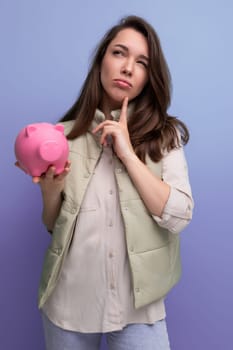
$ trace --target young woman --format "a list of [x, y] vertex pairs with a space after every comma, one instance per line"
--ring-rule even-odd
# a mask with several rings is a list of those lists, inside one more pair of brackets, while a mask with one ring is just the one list
[[180, 277], [179, 234], [191, 220], [193, 203], [183, 148], [189, 137], [188, 130], [181, 121], [167, 114], [170, 98], [170, 74], [157, 35], [151, 25], [140, 17], [128, 16], [107, 32], [97, 49], [93, 62], [78, 99], [61, 121], [64, 125], [70, 148], [69, 162], [61, 175], [55, 176], [53, 165], [42, 177], [32, 179], [41, 186], [43, 202], [43, 220], [48, 230], [52, 233], [51, 240], [45, 259], [39, 294], [39, 306], [42, 310], [47, 350], [90, 350], [99, 349], [101, 336], [105, 332], [109, 350], [143, 349], [148, 350], [170, 350], [165, 320], [164, 298]]

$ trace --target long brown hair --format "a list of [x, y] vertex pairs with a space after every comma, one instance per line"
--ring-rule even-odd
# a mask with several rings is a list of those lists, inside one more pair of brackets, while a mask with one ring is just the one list
[[[152, 26], [142, 18], [135, 16], [129, 16], [120, 20], [119, 24], [111, 28], [104, 36], [97, 48], [88, 74], [77, 100], [60, 121], [75, 120], [74, 126], [67, 136], [68, 139], [73, 139], [87, 132], [92, 121], [96, 110], [100, 104], [102, 96], [102, 88], [99, 75], [101, 64], [107, 48], [110, 43], [121, 30], [127, 28], [132, 28], [144, 35], [148, 42], [149, 52], [148, 82], [140, 94], [134, 100], [134, 111], [128, 122], [128, 128], [132, 144], [137, 155], [144, 163], [146, 154], [155, 162], [159, 161], [163, 156], [163, 150], [171, 151], [170, 150], [188, 142], [189, 138], [189, 133], [185, 124], [175, 117], [168, 115], [167, 110], [170, 104], [171, 94], [171, 79], [169, 70], [161, 47], [159, 38]], [[177, 129], [182, 137], [178, 137]]]

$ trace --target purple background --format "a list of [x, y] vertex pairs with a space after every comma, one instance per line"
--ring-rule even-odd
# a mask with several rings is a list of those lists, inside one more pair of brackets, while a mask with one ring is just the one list
[[1, 170], [0, 192], [1, 196], [0, 275], [0, 349], [42, 350], [44, 347], [40, 315], [37, 309], [37, 290], [43, 257], [50, 238], [41, 223], [41, 198], [39, 188], [31, 182], [30, 178], [19, 171], [14, 165], [13, 144], [18, 131], [28, 123], [44, 121], [55, 122], [67, 109], [75, 99], [87, 70], [90, 54], [105, 31], [123, 15], [133, 13], [143, 16], [153, 24], [158, 32], [172, 73], [174, 89], [171, 113], [180, 116], [190, 128], [191, 140], [186, 150], [196, 207], [192, 223], [182, 234], [183, 277], [179, 284], [170, 294], [167, 300], [167, 321], [173, 350], [228, 350], [232, 350], [233, 298], [232, 268], [233, 264], [232, 209], [233, 177], [232, 154], [232, 85], [233, 81], [232, 66], [233, 59], [232, 38], [233, 26], [232, 22], [233, 4], [231, 0], [162, 1], [120, 0], [113, 2], [102, 0], [97, 2], [86, 0], [82, 2], [73, 0], [42, 1], [22, 0], [18, 1], [0, 0], [0, 92], [1, 124], [0, 128]]

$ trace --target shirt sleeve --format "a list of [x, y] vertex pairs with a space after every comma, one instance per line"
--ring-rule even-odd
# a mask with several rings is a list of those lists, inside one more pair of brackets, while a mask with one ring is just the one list
[[163, 181], [167, 183], [171, 187], [169, 197], [164, 209], [162, 216], [160, 217], [153, 215], [152, 216], [159, 226], [167, 229], [173, 233], [178, 233], [182, 231], [188, 224], [192, 218], [192, 213], [194, 205], [188, 174], [188, 169], [183, 147], [182, 146], [166, 153], [162, 160], [162, 175]]

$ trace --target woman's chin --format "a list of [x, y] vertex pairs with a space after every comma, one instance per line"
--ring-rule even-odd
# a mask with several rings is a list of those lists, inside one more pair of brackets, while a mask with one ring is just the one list
[[114, 96], [107, 96], [105, 95], [101, 104], [100, 105], [101, 108], [99, 109], [111, 111], [114, 110], [121, 109], [124, 98], [128, 95], [127, 94], [122, 92], [123, 93], [115, 93]]
[[122, 107], [122, 104], [125, 97], [127, 97], [127, 94], [122, 94], [122, 95], [116, 98], [112, 99], [111, 103], [110, 101], [110, 106], [112, 110], [119, 109]]

